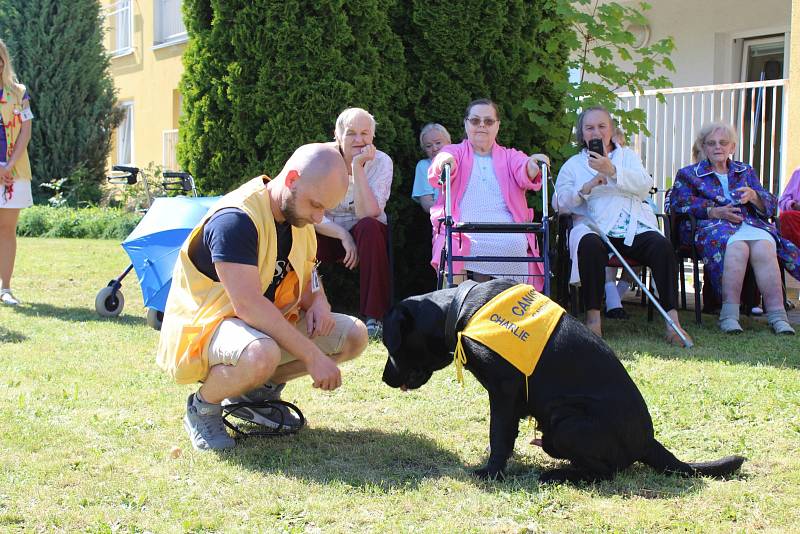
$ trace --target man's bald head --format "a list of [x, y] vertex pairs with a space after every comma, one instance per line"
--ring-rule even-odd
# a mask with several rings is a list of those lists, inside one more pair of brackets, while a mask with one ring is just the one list
[[302, 145], [293, 153], [276, 179], [268, 185], [281, 214], [276, 213], [276, 220], [286, 220], [295, 226], [303, 226], [307, 224], [320, 222], [324, 211], [335, 208], [346, 195], [349, 184], [347, 167], [341, 154], [333, 145], [324, 143]]
[[348, 184], [348, 171], [343, 157], [335, 147], [328, 143], [314, 143], [301, 146], [295, 151], [284, 166], [281, 175], [287, 175], [292, 171], [296, 171], [302, 184], [321, 183], [326, 187], [336, 189], [343, 188], [342, 198], [346, 192]]

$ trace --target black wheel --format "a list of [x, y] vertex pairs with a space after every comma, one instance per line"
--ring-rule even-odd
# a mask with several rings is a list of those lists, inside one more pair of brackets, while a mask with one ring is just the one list
[[113, 287], [108, 286], [101, 289], [98, 293], [95, 300], [95, 309], [99, 316], [106, 317], [115, 317], [120, 314], [124, 306], [124, 296], [120, 290], [115, 291]]
[[163, 318], [163, 312], [160, 311], [153, 308], [148, 308], [147, 314], [147, 318], [146, 318], [148, 326], [160, 332], [162, 326]]

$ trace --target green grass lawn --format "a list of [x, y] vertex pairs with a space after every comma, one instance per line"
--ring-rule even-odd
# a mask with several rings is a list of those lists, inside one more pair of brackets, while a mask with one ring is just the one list
[[694, 326], [690, 312], [681, 316], [697, 345], [691, 351], [669, 347], [661, 341], [662, 324], [647, 324], [643, 312], [630, 305], [634, 320], [606, 324], [606, 335], [647, 400], [659, 439], [683, 460], [707, 460], [734, 453], [748, 457], [740, 476], [724, 481], [664, 476], [638, 464], [609, 482], [580, 486], [538, 486], [538, 471], [556, 463], [529, 443], [535, 427], [524, 421], [506, 482], [479, 483], [468, 472], [485, 461], [488, 432], [488, 397], [469, 373], [459, 387], [452, 367], [440, 372], [419, 391], [403, 394], [380, 383], [386, 351], [374, 343], [361, 358], [343, 366], [344, 386], [330, 394], [312, 389], [307, 378], [290, 383], [283, 396], [301, 407], [310, 424], [295, 437], [247, 439], [230, 453], [195, 453], [180, 423], [191, 387], [174, 385], [153, 363], [158, 334], [146, 326], [140, 294], [133, 275], [125, 283], [126, 308], [118, 319], [100, 319], [94, 312], [94, 294], [125, 267], [128, 259], [115, 241], [21, 239], [14, 284], [23, 307], [0, 309], [0, 531], [115, 532], [461, 532], [708, 531], [712, 532], [797, 531], [800, 521], [800, 338], [775, 337], [765, 324], [743, 319], [746, 334], [729, 338], [716, 332], [714, 318], [705, 315], [703, 327]]

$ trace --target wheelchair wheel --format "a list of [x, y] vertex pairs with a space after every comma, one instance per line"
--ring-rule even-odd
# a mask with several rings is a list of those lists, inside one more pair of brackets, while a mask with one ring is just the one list
[[148, 326], [158, 331], [162, 330], [161, 329], [163, 318], [163, 312], [160, 311], [153, 308], [148, 308], [146, 318]]
[[95, 309], [99, 316], [106, 317], [115, 317], [120, 314], [124, 306], [124, 296], [120, 290], [114, 290], [114, 288], [110, 286], [106, 286], [99, 291], [95, 300]]

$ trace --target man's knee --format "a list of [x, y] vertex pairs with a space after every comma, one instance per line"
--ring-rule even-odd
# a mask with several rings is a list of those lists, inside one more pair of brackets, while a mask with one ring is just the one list
[[275, 371], [281, 360], [281, 352], [280, 348], [274, 340], [267, 338], [263, 338], [252, 341], [243, 351], [239, 360], [239, 364], [243, 363], [248, 366], [255, 382], [262, 382], [267, 380]]
[[339, 361], [344, 361], [352, 359], [363, 353], [369, 343], [369, 338], [366, 326], [362, 321], [356, 319], [346, 335], [343, 345], [342, 351], [335, 357]]

